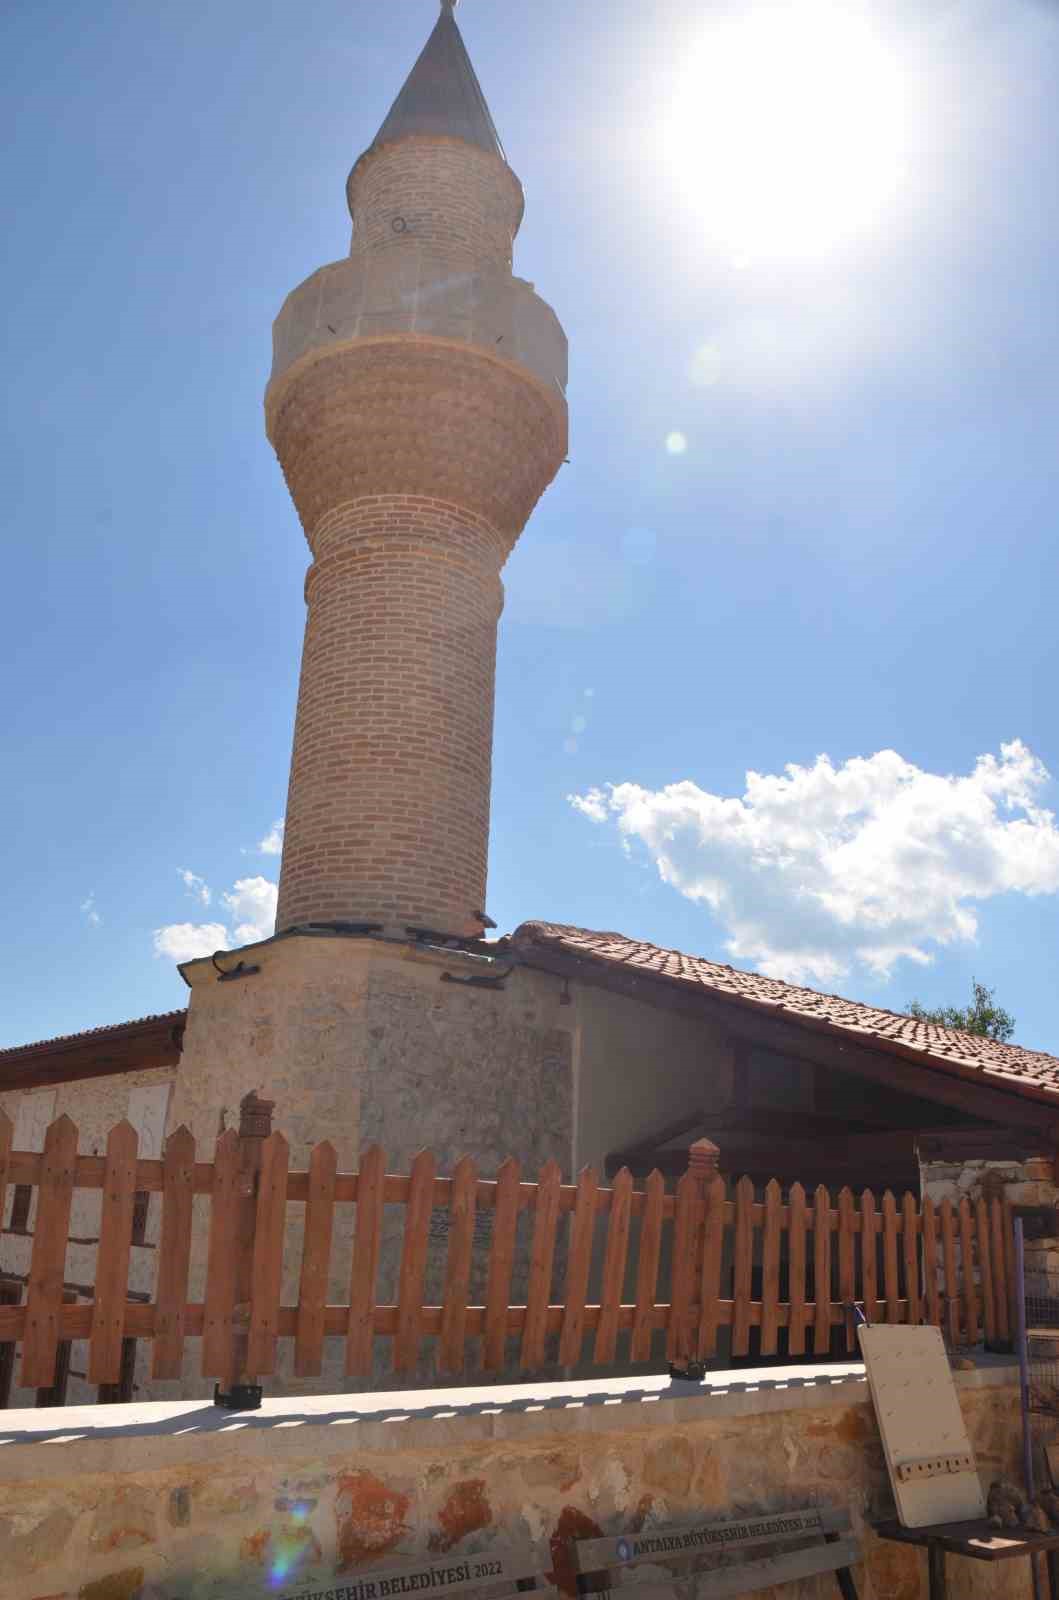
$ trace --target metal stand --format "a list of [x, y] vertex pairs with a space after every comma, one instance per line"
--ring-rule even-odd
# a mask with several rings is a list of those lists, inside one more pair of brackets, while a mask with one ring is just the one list
[[[1027, 1334], [1024, 1235], [1023, 1219], [1016, 1216], [1013, 1224], [1017, 1296], [1017, 1348], [1020, 1378], [1020, 1401], [1023, 1436], [1023, 1466], [1027, 1497], [1032, 1500], [1035, 1492], [1033, 1454], [1030, 1415], [1029, 1367]], [[1040, 1575], [1036, 1556], [1031, 1555], [1030, 1562], [1034, 1600], [1042, 1600]], [[1056, 1600], [1056, 1576], [1053, 1564], [1054, 1557], [1049, 1554], [1049, 1573], [1052, 1596]]]
[[908, 1529], [893, 1521], [878, 1525], [875, 1531], [880, 1537], [926, 1549], [928, 1560], [930, 1600], [947, 1600], [946, 1556], [951, 1554], [979, 1561], [994, 1562], [1028, 1558], [1034, 1575], [1041, 1555], [1047, 1558], [1050, 1600], [1059, 1600], [1059, 1533], [1046, 1535], [1031, 1531], [994, 1529], [988, 1521], [983, 1519], [970, 1522], [945, 1524], [919, 1529]]
[[264, 1390], [260, 1384], [231, 1384], [228, 1391], [222, 1393], [219, 1385], [215, 1385], [214, 1396], [214, 1405], [220, 1408], [236, 1411], [250, 1411], [260, 1409]]

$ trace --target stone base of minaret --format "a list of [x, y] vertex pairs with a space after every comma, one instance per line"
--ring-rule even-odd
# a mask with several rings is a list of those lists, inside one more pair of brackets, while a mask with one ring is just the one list
[[[337, 1149], [339, 1171], [357, 1170], [361, 1151], [376, 1143], [385, 1149], [387, 1172], [406, 1173], [420, 1148], [433, 1150], [439, 1176], [449, 1175], [461, 1156], [471, 1155], [482, 1177], [491, 1178], [508, 1155], [516, 1157], [531, 1180], [550, 1158], [568, 1175], [573, 1168], [575, 1024], [557, 978], [519, 967], [497, 990], [451, 981], [479, 973], [489, 963], [466, 954], [395, 942], [327, 934], [291, 934], [181, 967], [191, 990], [186, 1034], [169, 1126], [188, 1125], [197, 1140], [197, 1160], [210, 1161], [221, 1126], [238, 1126], [240, 1100], [252, 1090], [275, 1103], [273, 1126], [289, 1140], [291, 1170], [305, 1170], [313, 1146], [327, 1137]], [[280, 1340], [278, 1372], [265, 1381], [267, 1393], [329, 1392], [399, 1384], [383, 1350], [371, 1379], [344, 1376], [342, 1340], [330, 1339], [319, 1379], [294, 1375], [292, 1341]], [[348, 1304], [353, 1206], [337, 1208], [329, 1302]], [[402, 1208], [388, 1208], [377, 1293], [381, 1303], [394, 1302]], [[284, 1258], [284, 1303], [297, 1303], [304, 1208], [291, 1204]], [[439, 1211], [431, 1235], [426, 1284], [427, 1302], [440, 1303], [447, 1247], [446, 1214]], [[189, 1299], [200, 1300], [205, 1276], [206, 1230], [196, 1227]], [[189, 1365], [180, 1391], [191, 1397], [212, 1393], [212, 1384], [198, 1376], [198, 1340], [189, 1342]], [[472, 1286], [483, 1287], [490, 1238], [486, 1220], [476, 1243]], [[417, 1381], [435, 1378], [428, 1354]], [[246, 976], [222, 979], [217, 968], [230, 973], [242, 963]]]

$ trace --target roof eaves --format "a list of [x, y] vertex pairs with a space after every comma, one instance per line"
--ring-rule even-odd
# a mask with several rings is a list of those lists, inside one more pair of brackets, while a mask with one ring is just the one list
[[[707, 984], [701, 977], [685, 972], [671, 972], [645, 961], [611, 956], [591, 948], [568, 948], [555, 924], [523, 923], [511, 937], [512, 947], [525, 959], [528, 954], [554, 951], [598, 969], [601, 974], [616, 967], [634, 968], [637, 976], [686, 993], [690, 987], [710, 998], [760, 1014], [779, 1012], [793, 1026], [841, 1040], [855, 1034], [859, 1046], [906, 1061], [909, 1065], [959, 1078], [971, 1085], [986, 1085], [1054, 1108], [1059, 1100], [1059, 1086], [1049, 1087], [1012, 1068], [1007, 1071], [987, 1063], [976, 1066], [931, 1047], [930, 1041], [908, 1041], [888, 1035], [867, 1024], [814, 1015], [785, 1003], [781, 997], [747, 995], [734, 987]], [[643, 941], [621, 940], [621, 936], [599, 935], [570, 927], [568, 933], [643, 946]], [[821, 997], [841, 1000], [839, 996]]]
[[166, 1013], [149, 1015], [117, 1024], [102, 1026], [73, 1034], [57, 1036], [20, 1045], [0, 1048], [0, 1063], [6, 1066], [21, 1060], [68, 1051], [90, 1049], [98, 1045], [116, 1042], [124, 1038], [133, 1038], [139, 1033], [156, 1033], [166, 1028], [182, 1032], [187, 1016], [186, 1008]]

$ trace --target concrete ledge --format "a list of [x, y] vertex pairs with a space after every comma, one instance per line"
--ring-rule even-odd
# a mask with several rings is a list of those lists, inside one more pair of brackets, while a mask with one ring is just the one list
[[[441, 1446], [501, 1440], [533, 1442], [535, 1437], [631, 1430], [871, 1403], [862, 1362], [715, 1371], [701, 1383], [685, 1383], [666, 1376], [272, 1399], [254, 1413], [232, 1413], [198, 1400], [6, 1412], [0, 1420], [0, 1474], [8, 1481], [79, 1470], [105, 1473], [217, 1461], [220, 1441], [236, 1444], [241, 1458], [296, 1459], [310, 1451], [322, 1460], [355, 1451], [433, 1450]], [[953, 1373], [958, 1390], [993, 1389], [1017, 1384], [1017, 1364], [1013, 1358], [983, 1356], [972, 1371]]]

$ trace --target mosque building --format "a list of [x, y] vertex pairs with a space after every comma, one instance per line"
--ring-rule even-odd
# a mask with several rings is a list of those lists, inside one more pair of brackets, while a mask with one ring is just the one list
[[[112, 1124], [128, 1116], [148, 1156], [182, 1123], [194, 1133], [203, 1160], [250, 1090], [272, 1102], [295, 1168], [327, 1137], [348, 1171], [368, 1144], [381, 1144], [394, 1173], [428, 1146], [445, 1172], [468, 1152], [486, 1174], [514, 1155], [528, 1175], [553, 1158], [568, 1177], [588, 1163], [679, 1173], [698, 1133], [717, 1141], [724, 1171], [901, 1189], [918, 1188], [920, 1135], [1003, 1129], [1052, 1152], [1059, 1141], [1059, 1059], [959, 1033], [626, 937], [537, 920], [495, 937], [486, 899], [495, 667], [505, 562], [567, 457], [567, 340], [556, 313], [512, 267], [524, 199], [455, 21], [452, 0], [444, 0], [434, 28], [377, 134], [353, 165], [345, 191], [352, 222], [351, 250], [292, 289], [275, 320], [265, 422], [309, 546], [304, 637], [275, 935], [256, 945], [183, 964], [187, 1010], [0, 1051], [0, 1103], [16, 1123], [15, 1148], [39, 1150], [48, 1122], [64, 1111], [78, 1124], [82, 1151], [99, 1151]], [[17, 1286], [27, 1271], [33, 1231], [32, 1197], [13, 1188], [0, 1241], [0, 1277]], [[72, 1293], [90, 1292], [92, 1216], [76, 1220], [67, 1266]], [[134, 1269], [149, 1275], [158, 1219], [145, 1203], [134, 1223]], [[133, 1363], [127, 1391], [172, 1395]], [[68, 1399], [91, 1398], [72, 1351]], [[333, 1370], [311, 1387], [344, 1387]]]

